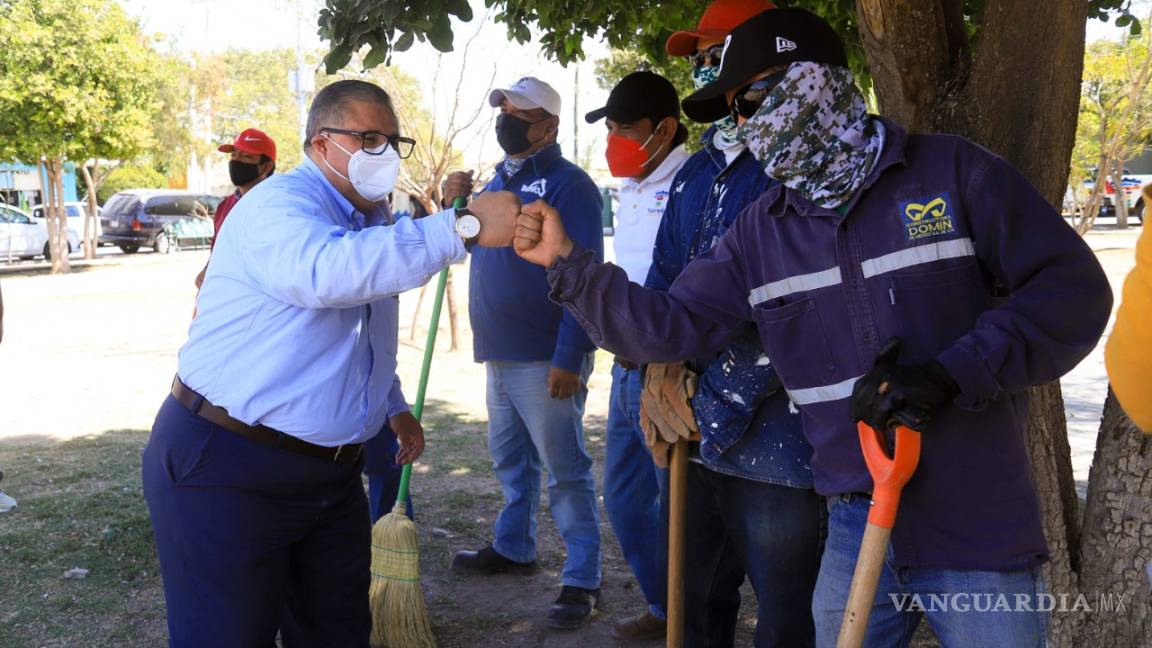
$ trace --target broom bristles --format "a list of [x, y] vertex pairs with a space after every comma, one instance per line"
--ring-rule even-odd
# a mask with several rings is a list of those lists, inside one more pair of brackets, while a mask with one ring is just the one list
[[372, 580], [370, 590], [370, 606], [373, 620], [371, 644], [384, 648], [435, 648], [436, 644], [429, 621], [423, 593], [420, 585], [418, 540], [416, 525], [406, 516], [404, 506], [398, 505], [374, 525], [372, 535]]

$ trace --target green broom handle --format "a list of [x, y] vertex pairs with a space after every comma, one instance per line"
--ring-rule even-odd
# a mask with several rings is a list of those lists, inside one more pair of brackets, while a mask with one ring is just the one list
[[[448, 276], [448, 267], [440, 271], [434, 302], [430, 326], [425, 347], [416, 399], [412, 409], [413, 416], [419, 421], [422, 417], [427, 387], [443, 301], [445, 295]], [[403, 466], [397, 497], [397, 506], [403, 507], [407, 505], [409, 485], [412, 467], [410, 463]], [[466, 206], [466, 199], [461, 197], [454, 200], [454, 208], [461, 208]]]

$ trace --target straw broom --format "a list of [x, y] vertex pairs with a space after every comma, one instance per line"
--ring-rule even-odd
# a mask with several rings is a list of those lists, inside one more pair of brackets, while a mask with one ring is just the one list
[[[435, 648], [436, 644], [429, 621], [423, 593], [420, 585], [418, 536], [415, 524], [406, 515], [411, 468], [410, 464], [403, 467], [396, 503], [392, 511], [374, 525], [372, 535], [371, 585], [369, 594], [373, 625], [371, 639], [372, 645], [390, 648]], [[440, 273], [422, 365], [420, 379], [413, 414], [417, 421], [421, 419], [441, 310], [446, 288], [448, 268]], [[466, 203], [463, 199], [457, 199], [454, 206], [461, 207]]]

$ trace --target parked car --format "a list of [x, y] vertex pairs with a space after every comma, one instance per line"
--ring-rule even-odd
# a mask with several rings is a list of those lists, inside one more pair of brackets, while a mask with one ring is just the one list
[[[4, 260], [13, 257], [28, 259], [41, 255], [46, 259], [51, 259], [51, 253], [46, 222], [16, 208], [6, 205], [0, 204], [0, 254]], [[68, 234], [69, 253], [80, 250], [80, 239], [69, 227]]]
[[181, 190], [136, 189], [122, 191], [112, 196], [104, 205], [101, 221], [102, 229], [101, 242], [116, 245], [126, 254], [136, 253], [141, 247], [151, 247], [155, 252], [168, 253], [174, 246], [207, 245], [213, 233], [212, 218], [222, 197]]
[[[65, 209], [70, 232], [69, 239], [74, 234], [77, 241], [83, 242], [85, 227], [85, 220], [87, 212], [87, 203], [82, 201], [65, 202]], [[44, 221], [47, 214], [43, 205], [37, 204], [32, 209], [32, 217]], [[99, 243], [101, 231], [100, 216], [101, 208], [97, 206], [96, 231], [96, 239]], [[77, 249], [81, 249], [78, 243]]]

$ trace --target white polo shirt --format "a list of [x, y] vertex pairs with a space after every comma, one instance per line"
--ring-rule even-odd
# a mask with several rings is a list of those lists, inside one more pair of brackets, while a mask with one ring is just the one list
[[671, 151], [658, 167], [644, 179], [624, 178], [619, 189], [613, 245], [616, 264], [624, 269], [630, 281], [644, 284], [652, 262], [654, 245], [658, 230], [669, 196], [669, 191], [673, 178], [690, 156], [683, 144]]

